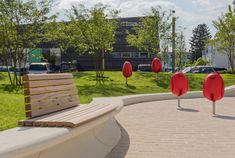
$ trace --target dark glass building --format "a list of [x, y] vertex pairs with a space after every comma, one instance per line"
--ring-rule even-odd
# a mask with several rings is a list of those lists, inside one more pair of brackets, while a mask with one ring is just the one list
[[[135, 18], [120, 18], [121, 26], [117, 29], [115, 42], [113, 46], [113, 52], [111, 53], [106, 53], [105, 56], [105, 66], [106, 70], [121, 70], [122, 66], [125, 61], [130, 61], [132, 64], [134, 70], [136, 70], [139, 63], [140, 64], [150, 64], [153, 57], [153, 55], [141, 51], [134, 47], [129, 46], [126, 40], [127, 32], [134, 33], [133, 27], [139, 25], [139, 18], [133, 17]], [[77, 61], [78, 69], [81, 70], [94, 70], [94, 62], [92, 56], [93, 55], [85, 54], [79, 57], [77, 54], [74, 50], [70, 50], [69, 53], [65, 54], [61, 54], [61, 61], [64, 62], [71, 62], [75, 60]]]
[[[113, 46], [113, 52], [105, 54], [105, 69], [108, 70], [121, 70], [124, 62], [127, 61], [131, 62], [134, 70], [136, 70], [139, 63], [140, 64], [150, 64], [152, 59], [154, 55], [143, 52], [134, 47], [129, 46], [126, 40], [127, 32], [134, 33], [133, 27], [135, 26], [139, 26], [139, 19], [138, 17], [135, 17], [131, 18], [120, 18], [119, 20], [121, 23], [120, 27], [117, 29], [115, 42]], [[65, 62], [65, 63], [69, 62], [74, 63], [77, 65], [78, 70], [94, 70], [94, 63], [93, 56], [89, 54], [78, 55], [79, 53], [72, 49], [68, 50], [67, 53], [61, 54], [60, 49], [56, 47], [56, 43], [53, 43], [43, 42], [38, 45], [38, 49], [39, 49], [41, 54], [43, 57], [41, 58], [41, 62], [48, 62], [52, 64], [53, 65], [57, 65], [58, 67], [61, 63]], [[27, 49], [28, 53], [29, 57], [31, 52], [29, 50], [31, 49]], [[4, 65], [1, 62], [1, 56], [0, 58], [0, 65]], [[29, 63], [25, 66], [29, 66], [30, 62]]]

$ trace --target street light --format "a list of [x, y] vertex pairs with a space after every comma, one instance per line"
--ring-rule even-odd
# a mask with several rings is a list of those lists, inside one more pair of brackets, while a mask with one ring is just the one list
[[176, 72], [175, 71], [175, 46], [176, 48], [175, 43], [175, 22], [176, 24], [175, 10], [172, 10], [172, 16], [173, 14], [172, 19], [172, 73]]

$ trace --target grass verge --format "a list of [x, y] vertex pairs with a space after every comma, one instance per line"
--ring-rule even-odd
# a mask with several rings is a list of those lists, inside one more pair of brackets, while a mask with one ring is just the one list
[[[166, 73], [159, 73], [159, 74], [139, 72], [134, 72], [132, 77], [128, 79], [128, 86], [125, 86], [125, 80], [120, 71], [109, 71], [105, 72], [105, 77], [102, 83], [97, 83], [95, 79], [95, 72], [88, 71], [90, 72], [82, 72], [74, 73], [74, 77], [78, 91], [79, 96], [82, 104], [89, 103], [93, 97], [106, 97], [128, 95], [133, 94], [137, 94], [158, 93], [169, 92], [170, 90], [169, 82], [172, 74]], [[0, 73], [0, 131], [3, 130], [15, 127], [17, 126], [17, 121], [25, 118], [24, 113], [24, 100], [23, 91], [21, 88], [13, 87], [9, 85], [9, 81], [6, 73]], [[192, 91], [202, 90], [202, 84], [203, 80], [206, 76], [206, 74], [187, 74], [189, 82], [189, 90]], [[226, 86], [235, 85], [235, 74], [222, 74]]]

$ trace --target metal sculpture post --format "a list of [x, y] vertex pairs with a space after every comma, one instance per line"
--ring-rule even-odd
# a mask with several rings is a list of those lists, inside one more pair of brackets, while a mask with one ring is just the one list
[[172, 75], [170, 83], [172, 93], [176, 95], [177, 97], [178, 104], [178, 108], [180, 109], [182, 108], [180, 104], [180, 97], [188, 91], [188, 80], [184, 73], [183, 74], [180, 70], [180, 72], [178, 72]]
[[203, 93], [204, 97], [212, 101], [212, 114], [215, 115], [216, 115], [216, 101], [222, 99], [224, 95], [224, 81], [222, 77], [217, 72], [213, 72], [207, 76], [204, 80], [203, 85]]
[[180, 98], [178, 96], [178, 108], [181, 108], [180, 102]]
[[213, 115], [216, 115], [216, 113], [215, 110], [216, 112], [215, 108], [215, 104], [214, 100], [212, 104], [213, 108]]

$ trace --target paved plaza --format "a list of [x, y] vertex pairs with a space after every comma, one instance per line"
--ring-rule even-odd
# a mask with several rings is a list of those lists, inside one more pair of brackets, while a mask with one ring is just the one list
[[211, 102], [205, 99], [189, 99], [181, 101], [183, 109], [178, 111], [177, 107], [177, 101], [175, 100], [142, 103], [124, 107], [120, 113], [116, 117], [122, 129], [122, 136], [120, 142], [106, 158], [186, 158], [235, 158], [235, 97], [230, 98], [225, 98], [222, 100], [217, 102], [216, 108], [217, 116], [212, 116], [212, 107]]

